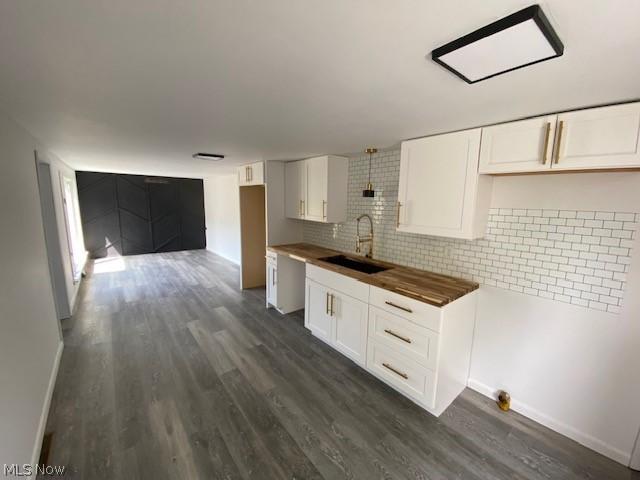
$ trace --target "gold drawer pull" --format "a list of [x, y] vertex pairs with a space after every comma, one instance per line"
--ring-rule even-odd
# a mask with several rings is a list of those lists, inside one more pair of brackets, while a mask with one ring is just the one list
[[564, 121], [560, 121], [558, 127], [558, 132], [556, 145], [555, 152], [555, 159], [554, 163], [558, 165], [560, 158], [560, 151], [562, 139], [563, 130], [564, 126]]
[[551, 123], [547, 122], [546, 124], [544, 141], [544, 145], [542, 157], [542, 164], [545, 165], [547, 160], [548, 147], [550, 132]]
[[401, 340], [407, 343], [412, 343], [411, 339], [398, 334], [391, 330], [387, 329], [385, 329], [384, 332]]
[[413, 311], [409, 308], [401, 306], [389, 301], [385, 301], [385, 304], [399, 309], [409, 313], [413, 313]]
[[396, 369], [390, 365], [386, 363], [382, 363], [383, 367], [384, 367], [401, 377], [405, 379], [407, 379], [409, 378], [407, 374], [400, 371]]

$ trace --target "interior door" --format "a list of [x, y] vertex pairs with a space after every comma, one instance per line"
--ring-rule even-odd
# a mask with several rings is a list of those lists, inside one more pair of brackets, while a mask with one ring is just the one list
[[476, 191], [477, 164], [481, 129], [475, 129], [402, 142], [400, 174], [398, 230], [416, 233], [454, 236], [463, 232], [464, 223], [471, 214]]
[[640, 129], [640, 103], [627, 104], [583, 110], [559, 114], [558, 119], [556, 149], [552, 166], [553, 170], [570, 169], [619, 168], [640, 166], [640, 147], [639, 143]]
[[344, 294], [336, 292], [330, 292], [334, 296], [330, 298], [330, 313], [334, 318], [334, 347], [342, 353], [361, 365], [366, 365], [366, 345], [368, 321], [368, 304]]
[[289, 218], [304, 219], [305, 182], [305, 161], [286, 162], [285, 169], [285, 215]]
[[328, 167], [328, 156], [324, 156], [305, 160], [306, 170], [306, 191], [305, 214], [305, 219], [320, 221], [326, 221], [326, 214]]
[[305, 316], [305, 326], [312, 331], [313, 334], [328, 343], [332, 343], [332, 318], [329, 313], [330, 304], [329, 290], [325, 287], [311, 280], [306, 279]]
[[482, 136], [479, 165], [479, 174], [500, 173], [546, 171], [550, 169], [553, 150], [556, 121], [556, 115], [546, 116], [482, 128]]

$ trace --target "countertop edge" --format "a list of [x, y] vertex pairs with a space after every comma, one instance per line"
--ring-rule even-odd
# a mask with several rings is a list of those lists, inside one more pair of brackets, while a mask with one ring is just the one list
[[303, 243], [296, 243], [270, 246], [266, 246], [266, 250], [300, 261], [344, 275], [366, 284], [373, 286], [437, 307], [443, 307], [462, 297], [480, 288], [478, 283], [448, 275], [390, 263], [373, 259], [372, 262], [389, 266], [389, 270], [380, 273], [387, 273], [396, 268], [399, 272], [418, 273], [424, 273], [454, 280], [461, 283], [456, 287], [461, 291], [441, 302], [433, 301], [421, 297], [419, 293], [413, 295], [385, 286], [379, 277], [375, 276], [380, 274], [364, 274], [339, 266], [320, 261], [316, 256], [299, 253], [291, 253], [290, 248], [307, 248], [322, 251], [322, 257], [333, 255], [346, 255], [354, 258], [356, 255], [316, 245]]

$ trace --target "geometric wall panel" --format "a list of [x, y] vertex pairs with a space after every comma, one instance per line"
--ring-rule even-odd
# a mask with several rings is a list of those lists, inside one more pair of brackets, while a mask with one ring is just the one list
[[170, 178], [77, 171], [76, 175], [81, 216], [86, 246], [91, 258], [118, 255], [127, 255], [206, 248], [203, 182], [198, 179]]

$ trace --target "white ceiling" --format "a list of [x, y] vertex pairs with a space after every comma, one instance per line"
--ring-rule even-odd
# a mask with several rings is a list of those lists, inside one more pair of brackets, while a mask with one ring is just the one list
[[[197, 176], [230, 169], [233, 164], [266, 159], [293, 159], [323, 153], [359, 152], [367, 146], [388, 147], [403, 139], [565, 109], [640, 98], [640, 0], [550, 0], [540, 4], [565, 45], [565, 56], [470, 86], [425, 57], [434, 48], [532, 3], [528, 0], [446, 0], [188, 0], [2, 0], [0, 4], [0, 107], [75, 168], [164, 175]], [[223, 153], [229, 157], [220, 164], [190, 158], [195, 151]]]

